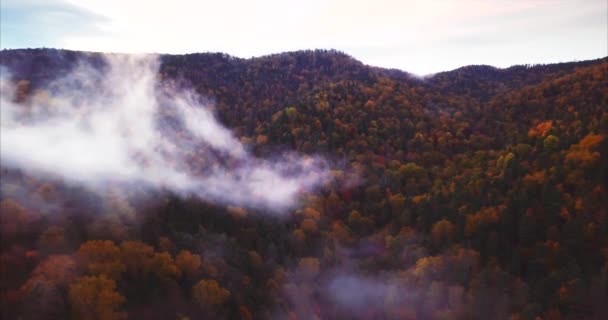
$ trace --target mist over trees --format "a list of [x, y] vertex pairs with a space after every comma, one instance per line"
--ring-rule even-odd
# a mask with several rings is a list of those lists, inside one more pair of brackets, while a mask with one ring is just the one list
[[[212, 111], [254, 161], [290, 161], [286, 153], [327, 160], [323, 181], [315, 188], [305, 188], [295, 193], [297, 206], [282, 208], [280, 216], [266, 206], [222, 202], [169, 189], [109, 188], [103, 192], [54, 176], [43, 175], [2, 164], [0, 196], [0, 286], [2, 319], [509, 319], [608, 319], [608, 59], [499, 69], [487, 66], [470, 66], [420, 79], [401, 71], [370, 67], [338, 51], [315, 50], [284, 53], [247, 60], [218, 54], [161, 55], [155, 78], [159, 92], [192, 91], [213, 105]], [[109, 67], [102, 54], [49, 49], [1, 50], [0, 64], [13, 75], [9, 82], [16, 91], [10, 102], [25, 110], [55, 98], [59, 89], [48, 84], [86, 64], [101, 72]], [[196, 148], [180, 160], [186, 173], [203, 174], [218, 160], [228, 171], [240, 162]], [[281, 192], [271, 186], [259, 192]], [[186, 135], [188, 130], [178, 130], [171, 134]]]

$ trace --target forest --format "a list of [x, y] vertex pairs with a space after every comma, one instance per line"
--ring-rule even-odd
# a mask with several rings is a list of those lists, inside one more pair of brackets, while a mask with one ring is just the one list
[[[187, 88], [212, 105], [215, 116], [256, 159], [272, 159], [286, 152], [328, 160], [328, 175], [321, 185], [297, 193], [297, 205], [273, 208], [266, 205], [237, 205], [167, 190], [115, 188], [103, 192], [3, 163], [0, 178], [0, 305], [2, 319], [180, 319], [481, 319], [541, 320], [608, 319], [608, 59], [541, 65], [522, 65], [501, 69], [481, 64], [421, 77], [399, 70], [372, 67], [336, 50], [307, 50], [243, 59], [220, 53], [160, 55], [157, 77], [162, 88]], [[84, 62], [102, 71], [107, 66], [103, 54], [53, 49], [0, 50], [0, 66], [12, 73], [10, 82], [16, 89], [12, 102], [24, 109], [54, 95], [50, 80], [68, 74]], [[202, 170], [215, 155], [194, 148], [183, 161], [190, 171]], [[231, 160], [226, 168], [239, 165]]]

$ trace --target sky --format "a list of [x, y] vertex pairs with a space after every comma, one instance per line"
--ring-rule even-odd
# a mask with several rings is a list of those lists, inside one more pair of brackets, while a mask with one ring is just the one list
[[91, 51], [140, 53], [163, 53], [222, 52], [243, 58], [304, 49], [338, 49], [367, 64], [404, 70], [421, 76], [473, 64], [485, 64], [502, 67], [518, 64], [550, 63], [592, 59], [608, 56], [608, 0], [371, 0], [311, 0], [303, 1], [281, 0], [219, 0], [213, 1], [161, 0], [157, 1], [121, 0], [0, 0], [0, 48], [24, 48], [49, 47]]

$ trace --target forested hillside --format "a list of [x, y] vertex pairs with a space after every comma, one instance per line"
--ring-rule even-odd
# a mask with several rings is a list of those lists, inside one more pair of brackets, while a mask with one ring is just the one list
[[[339, 51], [297, 51], [244, 60], [223, 54], [162, 55], [158, 77], [164, 87], [192, 89], [212, 105], [218, 117], [256, 157], [269, 158], [288, 150], [323, 157], [332, 162], [331, 176], [318, 191], [301, 194], [300, 206], [278, 215], [259, 208], [228, 206], [161, 191], [150, 192], [154, 202], [117, 191], [100, 194], [74, 184], [3, 166], [0, 211], [0, 287], [3, 319], [526, 319], [608, 319], [608, 59], [499, 69], [488, 66], [470, 66], [421, 78], [402, 71], [370, 67]], [[24, 107], [54, 94], [45, 84], [86, 62], [99, 69], [107, 68], [101, 54], [49, 49], [1, 50], [0, 61], [18, 90], [14, 100]], [[205, 154], [194, 154], [188, 164], [205, 163]]]

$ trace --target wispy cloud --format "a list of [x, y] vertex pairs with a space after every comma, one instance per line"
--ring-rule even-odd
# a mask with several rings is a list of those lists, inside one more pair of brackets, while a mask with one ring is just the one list
[[0, 44], [2, 48], [46, 47], [60, 46], [63, 39], [75, 36], [92, 36], [97, 37], [104, 34], [101, 26], [111, 20], [87, 10], [59, 0], [3, 0], [0, 5]]
[[25, 170], [29, 174], [63, 179], [68, 182], [82, 184], [94, 190], [104, 191], [108, 188], [140, 186], [157, 190], [168, 190], [186, 196], [193, 195], [212, 202], [258, 208], [274, 212], [284, 212], [297, 204], [300, 193], [311, 190], [323, 183], [328, 173], [327, 163], [323, 159], [289, 153], [278, 155], [271, 159], [255, 158], [232, 132], [220, 124], [209, 107], [196, 95], [159, 82], [157, 78], [158, 61], [155, 56], [106, 55], [107, 69], [101, 69], [84, 63], [67, 76], [56, 79], [46, 88], [23, 103], [14, 103], [16, 88], [6, 72], [1, 73], [1, 118], [0, 153], [3, 166]]

